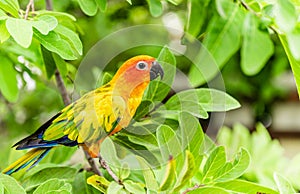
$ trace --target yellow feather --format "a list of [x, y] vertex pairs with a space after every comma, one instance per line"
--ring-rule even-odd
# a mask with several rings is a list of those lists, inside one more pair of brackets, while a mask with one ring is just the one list
[[33, 159], [37, 157], [45, 151], [43, 148], [35, 148], [37, 149], [33, 149], [28, 152], [20, 158], [6, 168], [1, 172], [6, 173], [13, 169], [17, 169], [28, 162], [32, 161]]

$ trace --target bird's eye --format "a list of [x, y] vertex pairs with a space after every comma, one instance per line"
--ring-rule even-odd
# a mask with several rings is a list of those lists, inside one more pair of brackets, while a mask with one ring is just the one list
[[147, 62], [141, 61], [136, 64], [136, 68], [139, 70], [147, 70], [148, 68], [148, 64], [146, 63]]

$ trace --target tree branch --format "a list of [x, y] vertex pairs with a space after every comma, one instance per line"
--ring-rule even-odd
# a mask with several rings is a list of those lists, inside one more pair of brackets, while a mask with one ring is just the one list
[[55, 73], [55, 77], [57, 85], [58, 88], [63, 99], [63, 101], [65, 105], [69, 105], [71, 102], [70, 98], [67, 92], [66, 88], [64, 84], [61, 76], [58, 70], [56, 69]]
[[46, 6], [46, 10], [53, 10], [53, 7], [52, 0], [45, 0]]
[[96, 164], [96, 163], [93, 159], [88, 153], [89, 152], [87, 152], [83, 149], [85, 156], [92, 169], [92, 171], [96, 174], [100, 176], [104, 176], [103, 175], [99, 169], [99, 168]]

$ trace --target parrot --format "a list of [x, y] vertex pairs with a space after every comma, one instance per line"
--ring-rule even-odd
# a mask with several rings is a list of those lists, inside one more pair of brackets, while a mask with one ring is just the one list
[[164, 72], [162, 67], [154, 57], [146, 55], [139, 55], [129, 59], [122, 64], [113, 77], [108, 83], [98, 88], [87, 93], [80, 98], [64, 108], [49, 120], [42, 125], [32, 134], [13, 145], [18, 150], [30, 149], [27, 153], [3, 170], [3, 173], [9, 175], [29, 166], [28, 170], [33, 167], [44, 158], [51, 149], [60, 146], [82, 146], [84, 150], [88, 153], [90, 157], [95, 158], [99, 157], [101, 143], [105, 138], [114, 134], [127, 127], [131, 121], [151, 80], [156, 79], [159, 75], [163, 80]]

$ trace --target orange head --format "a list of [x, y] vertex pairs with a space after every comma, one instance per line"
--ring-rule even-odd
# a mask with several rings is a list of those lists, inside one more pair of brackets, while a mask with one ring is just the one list
[[161, 66], [156, 60], [155, 58], [150, 56], [145, 55], [141, 55], [129, 59], [121, 66], [113, 78], [110, 83], [115, 85], [118, 88], [114, 88], [120, 92], [121, 90], [124, 95], [125, 93], [130, 95], [133, 92], [143, 93], [150, 81], [156, 78], [160, 75], [162, 79], [163, 78], [164, 72]]

